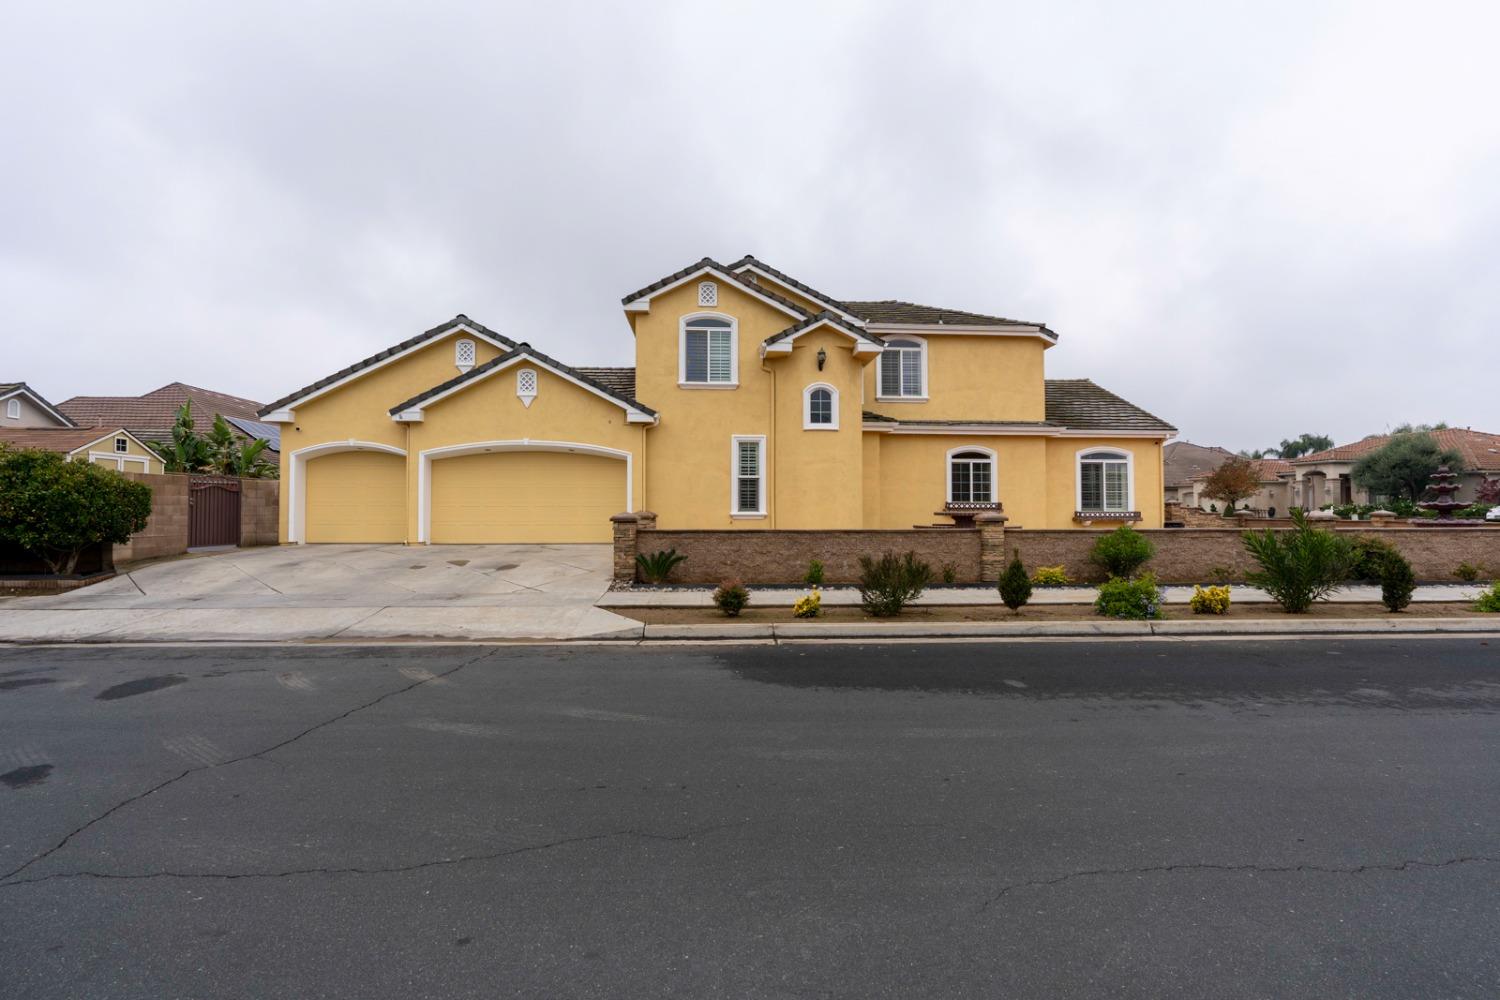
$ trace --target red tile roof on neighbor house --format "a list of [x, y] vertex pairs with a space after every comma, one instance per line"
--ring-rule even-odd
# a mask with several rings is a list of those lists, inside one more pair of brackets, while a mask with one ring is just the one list
[[[1462, 458], [1466, 471], [1500, 471], [1500, 435], [1463, 428], [1448, 428], [1427, 432], [1443, 451], [1456, 451]], [[1290, 461], [1294, 466], [1326, 463], [1353, 462], [1388, 443], [1393, 435], [1370, 435], [1359, 441], [1303, 456]]]
[[87, 445], [118, 434], [120, 427], [90, 427], [60, 428], [0, 428], [0, 442], [19, 449], [38, 449], [67, 455]]
[[168, 439], [178, 411], [184, 402], [191, 402], [194, 421], [199, 432], [205, 432], [212, 426], [215, 415], [256, 420], [261, 404], [255, 401], [178, 382], [174, 382], [140, 396], [76, 396], [59, 404], [58, 409], [82, 427], [123, 427], [145, 442]]

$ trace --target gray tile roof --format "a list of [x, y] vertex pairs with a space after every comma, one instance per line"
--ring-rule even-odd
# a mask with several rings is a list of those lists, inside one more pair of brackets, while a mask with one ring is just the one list
[[860, 327], [850, 323], [830, 311], [824, 310], [792, 326], [766, 338], [763, 343], [768, 345], [791, 337], [820, 322], [827, 322], [859, 339], [875, 345], [884, 345], [884, 340]]
[[66, 427], [80, 426], [79, 422], [63, 411], [59, 406], [55, 406], [24, 382], [8, 382], [0, 384], [0, 395], [10, 395], [18, 390], [25, 393], [36, 404], [60, 421]]
[[696, 262], [622, 298], [622, 304], [627, 304], [634, 300], [668, 286], [703, 268], [708, 268], [734, 285], [770, 299], [803, 317], [809, 315], [808, 311], [795, 303], [758, 284], [733, 273], [730, 269], [710, 258], [706, 257]]
[[1048, 422], [1076, 430], [1127, 430], [1175, 433], [1176, 427], [1099, 386], [1087, 378], [1064, 380], [1045, 380], [1045, 414]]
[[868, 323], [882, 323], [932, 325], [944, 324], [955, 325], [973, 325], [1036, 326], [1055, 338], [1055, 334], [1043, 324], [895, 300], [861, 301], [844, 300], [843, 304], [850, 313], [859, 317]]
[[752, 255], [747, 254], [739, 260], [729, 265], [731, 272], [745, 266], [753, 266], [774, 278], [779, 282], [823, 303], [837, 307], [846, 312], [853, 313], [842, 302], [813, 288], [785, 273], [759, 260]]
[[627, 398], [633, 399], [635, 395], [636, 375], [634, 367], [600, 367], [591, 366], [574, 368], [574, 371], [580, 375], [612, 390]]
[[[586, 375], [581, 370], [572, 368], [536, 350], [526, 343], [521, 343], [509, 351], [497, 356], [489, 361], [406, 400], [390, 408], [389, 412], [394, 415], [419, 404], [437, 395], [478, 377], [519, 356], [526, 356], [545, 366], [573, 377], [599, 390], [608, 396], [651, 416], [657, 416], [656, 411], [612, 387]], [[633, 369], [630, 381], [633, 387]]]
[[263, 416], [296, 400], [387, 359], [392, 356], [417, 345], [425, 340], [448, 332], [461, 325], [467, 326], [512, 349], [517, 346], [516, 342], [497, 333], [470, 319], [462, 313], [452, 319], [306, 386], [263, 407], [258, 411], [257, 416]]

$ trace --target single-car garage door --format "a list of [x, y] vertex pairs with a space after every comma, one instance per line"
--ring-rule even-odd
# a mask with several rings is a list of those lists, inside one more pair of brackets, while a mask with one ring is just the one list
[[401, 543], [406, 539], [406, 482], [405, 459], [398, 455], [374, 451], [345, 451], [310, 459], [306, 465], [306, 541], [313, 543]]
[[468, 455], [432, 461], [431, 540], [435, 543], [584, 542], [609, 542], [612, 536], [610, 517], [623, 509], [626, 502], [626, 464], [623, 460], [577, 453], [512, 451]]

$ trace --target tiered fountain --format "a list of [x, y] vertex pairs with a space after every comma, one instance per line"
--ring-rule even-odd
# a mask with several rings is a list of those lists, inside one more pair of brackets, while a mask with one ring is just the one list
[[1438, 499], [1418, 503], [1418, 507], [1438, 512], [1435, 519], [1414, 518], [1409, 523], [1415, 526], [1446, 527], [1482, 527], [1487, 522], [1477, 519], [1455, 519], [1452, 513], [1469, 505], [1455, 499], [1454, 495], [1460, 490], [1459, 475], [1451, 471], [1447, 465], [1441, 465], [1431, 477], [1429, 489]]

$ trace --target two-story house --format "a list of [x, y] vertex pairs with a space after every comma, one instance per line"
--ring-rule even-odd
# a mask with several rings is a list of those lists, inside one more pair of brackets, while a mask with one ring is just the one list
[[1057, 529], [1128, 521], [1159, 528], [1162, 521], [1162, 447], [1175, 428], [1088, 380], [1045, 380], [1044, 355], [1059, 339], [1046, 325], [900, 302], [836, 300], [750, 256], [728, 266], [706, 258], [623, 298], [637, 358], [633, 368], [572, 367], [462, 315], [284, 397], [260, 411], [262, 419], [282, 425], [283, 540], [298, 542], [557, 542], [609, 540], [611, 514], [653, 509], [662, 528], [849, 529], [968, 523], [977, 511], [1002, 507], [1012, 525]]

